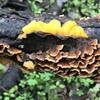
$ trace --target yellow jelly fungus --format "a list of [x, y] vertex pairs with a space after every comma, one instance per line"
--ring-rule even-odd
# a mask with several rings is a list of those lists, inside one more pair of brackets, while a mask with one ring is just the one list
[[27, 36], [27, 34], [31, 34], [33, 31], [36, 31], [35, 26], [36, 28], [36, 23], [38, 23], [34, 20], [32, 21], [27, 25], [22, 28], [22, 32], [21, 33], [18, 37], [20, 39], [28, 37]]
[[27, 25], [22, 28], [23, 33], [26, 34], [33, 33], [31, 32], [35, 31], [35, 28], [33, 27], [36, 27], [36, 23], [38, 23], [34, 20]]
[[61, 24], [60, 21], [59, 21], [55, 19], [51, 20], [46, 26], [46, 30], [45, 31], [46, 33], [57, 34], [61, 28]]
[[46, 23], [42, 22], [43, 21], [38, 21], [36, 24], [35, 30], [37, 30], [34, 32], [45, 32]]
[[65, 22], [62, 26], [62, 27], [61, 31], [62, 35], [67, 36], [69, 36], [69, 34], [73, 27], [77, 26], [76, 22], [74, 21], [69, 21]]
[[55, 35], [59, 34], [57, 35], [66, 36], [64, 37], [68, 36], [77, 37], [88, 38], [88, 36], [85, 32], [83, 28], [80, 26], [78, 26], [76, 22], [71, 20], [66, 22], [62, 25], [62, 28], [61, 26], [61, 22], [59, 20], [55, 19], [51, 20], [49, 23], [45, 23], [41, 21], [36, 21], [34, 20], [32, 21], [27, 25], [22, 28], [22, 32], [24, 32], [17, 37], [21, 39], [24, 38], [28, 37], [27, 36], [27, 34], [31, 34], [33, 32], [40, 32], [47, 33]]
[[88, 38], [87, 34], [85, 32], [82, 27], [81, 27], [77, 25], [78, 26], [76, 26], [71, 30], [74, 30], [74, 32], [73, 36], [78, 37]]

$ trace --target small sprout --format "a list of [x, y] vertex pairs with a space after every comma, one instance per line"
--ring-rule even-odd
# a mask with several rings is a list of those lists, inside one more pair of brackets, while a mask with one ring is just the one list
[[51, 84], [50, 89], [56, 89], [57, 88], [56, 85], [52, 85]]
[[84, 95], [84, 92], [81, 90], [77, 89], [76, 94], [76, 95], [80, 96]]
[[4, 97], [4, 100], [10, 100], [10, 97]]
[[45, 92], [37, 92], [37, 94], [41, 96], [45, 96]]
[[38, 84], [38, 82], [34, 79], [29, 79], [27, 82], [29, 86], [34, 86]]

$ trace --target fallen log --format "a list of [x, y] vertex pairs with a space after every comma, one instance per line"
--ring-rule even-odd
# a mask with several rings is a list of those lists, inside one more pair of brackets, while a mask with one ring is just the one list
[[[88, 39], [80, 38], [76, 38], [70, 37], [63, 40], [61, 38], [51, 35], [50, 35], [43, 37], [43, 34], [41, 35], [35, 33], [28, 35], [26, 39], [22, 39], [20, 40], [17, 38], [21, 31], [22, 27], [26, 25], [26, 23], [30, 23], [28, 22], [33, 19], [37, 20], [41, 20], [46, 22], [51, 19], [53, 18], [48, 15], [48, 19], [47, 20], [47, 16], [42, 15], [39, 17], [40, 16], [35, 16], [31, 17], [28, 19], [22, 18], [21, 16], [14, 14], [14, 17], [12, 13], [11, 17], [10, 15], [7, 17], [1, 17], [0, 20], [0, 55], [9, 57], [9, 59], [11, 59], [22, 66], [27, 70], [39, 70], [52, 71], [56, 74], [60, 75], [61, 76], [67, 76], [78, 75], [86, 77], [95, 77], [100, 75], [100, 19], [94, 18], [80, 20], [76, 21], [77, 23], [83, 27], [89, 36], [89, 38]], [[55, 18], [59, 19], [62, 23], [66, 21], [64, 20], [69, 20], [64, 17], [56, 17], [55, 15]]]

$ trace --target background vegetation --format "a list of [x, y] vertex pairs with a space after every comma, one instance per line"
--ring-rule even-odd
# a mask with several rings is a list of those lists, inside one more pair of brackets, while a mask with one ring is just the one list
[[[74, 98], [70, 100], [76, 100], [82, 96], [87, 95], [87, 100], [98, 100], [100, 99], [97, 95], [97, 94], [99, 91], [98, 85], [95, 85], [94, 81], [88, 78], [84, 78], [77, 76], [65, 77], [61, 77], [57, 76], [53, 73], [49, 72], [34, 72], [30, 73], [25, 73], [24, 77], [20, 82], [18, 85], [16, 85], [9, 90], [5, 90], [5, 91], [0, 98], [2, 100], [20, 100], [47, 100], [48, 97], [48, 100], [63, 100], [62, 97], [63, 96], [65, 96], [67, 98]], [[64, 94], [60, 94], [62, 93], [62, 90]]]
[[100, 1], [98, 0], [28, 0], [31, 6], [31, 8], [34, 13], [38, 13], [47, 12], [49, 11], [49, 13], [51, 8], [51, 13], [56, 12], [60, 14], [65, 14], [65, 15], [74, 19], [82, 17], [87, 17], [96, 16], [96, 14], [100, 13]]

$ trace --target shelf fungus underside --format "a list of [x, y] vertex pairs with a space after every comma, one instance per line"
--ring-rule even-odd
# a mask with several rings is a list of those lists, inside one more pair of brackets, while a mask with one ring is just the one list
[[[58, 75], [63, 76], [67, 76], [78, 75], [86, 77], [99, 77], [99, 81], [100, 79], [100, 37], [98, 38], [89, 37], [86, 33], [84, 29], [73, 21], [71, 21], [65, 22], [61, 27], [61, 23], [57, 20], [53, 20], [48, 23], [49, 24], [39, 21], [38, 22], [34, 21], [23, 27], [22, 30], [25, 33], [19, 34], [20, 35], [16, 38], [19, 40], [18, 38], [20, 38], [20, 44], [14, 45], [10, 45], [12, 44], [6, 41], [0, 40], [0, 52], [1, 56], [5, 56], [17, 63], [21, 66], [22, 66], [21, 69], [28, 70], [28, 71], [32, 70], [45, 71], [49, 71], [53, 72]], [[68, 37], [63, 39], [61, 38], [59, 38], [59, 36]], [[49, 33], [49, 35], [44, 36], [44, 34], [46, 34]], [[29, 25], [32, 24], [33, 26]], [[43, 25], [42, 26], [42, 27], [39, 26]], [[33, 25], [35, 24], [36, 26]], [[21, 47], [22, 45], [22, 49]]]

